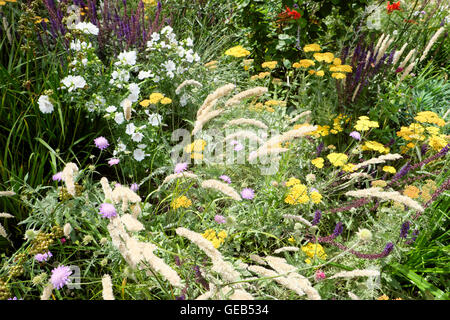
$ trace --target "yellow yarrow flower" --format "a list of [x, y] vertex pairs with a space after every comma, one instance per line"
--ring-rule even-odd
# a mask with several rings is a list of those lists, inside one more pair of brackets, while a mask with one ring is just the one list
[[345, 164], [343, 167], [342, 165], [342, 170], [346, 172], [351, 172], [355, 171], [354, 166], [355, 168], [355, 165], [351, 163], [349, 163]]
[[445, 126], [445, 121], [442, 119], [435, 113], [431, 111], [422, 111], [424, 112], [419, 112], [415, 118], [414, 119], [422, 123], [430, 123], [435, 124], [439, 126]]
[[262, 68], [266, 68], [273, 69], [277, 66], [278, 62], [276, 61], [268, 61], [261, 64]]
[[320, 51], [322, 50], [319, 44], [315, 43], [311, 44], [307, 44], [309, 45], [304, 46], [303, 50], [306, 52], [315, 52]]
[[[301, 247], [301, 249], [309, 258], [313, 258], [316, 256], [321, 259], [324, 260], [328, 259], [327, 258], [327, 254], [325, 252], [324, 248], [319, 244], [318, 243], [316, 244], [310, 242], [304, 246]], [[307, 260], [309, 260], [309, 264], [310, 262], [310, 260], [308, 259], [304, 262], [308, 263]]]
[[320, 62], [320, 61], [324, 61], [328, 63], [332, 63], [334, 59], [334, 54], [330, 52], [325, 52], [327, 53], [314, 53], [313, 56], [316, 60]]
[[360, 148], [365, 151], [370, 150], [377, 151], [381, 153], [387, 153], [391, 150], [388, 148], [387, 148], [382, 144], [376, 141], [366, 141], [362, 147]]
[[342, 166], [344, 166], [348, 160], [348, 156], [342, 153], [329, 153], [331, 154], [327, 155], [328, 160], [332, 163], [332, 165], [337, 167]]
[[250, 52], [244, 48], [240, 45], [233, 47], [225, 51], [225, 55], [233, 56], [238, 58], [243, 57], [250, 55]]
[[194, 140], [194, 142], [186, 146], [184, 150], [187, 153], [198, 152], [202, 152], [207, 144], [206, 141], [205, 141], [201, 139], [196, 139], [198, 140]]
[[324, 164], [324, 159], [321, 157], [317, 157], [319, 158], [316, 158], [312, 160], [311, 161], [312, 164], [318, 168], [323, 168]]
[[157, 104], [160, 100], [164, 98], [164, 95], [160, 93], [156, 92], [151, 94], [150, 93], [149, 99], [151, 104]]
[[289, 187], [293, 186], [294, 185], [299, 184], [302, 182], [299, 179], [292, 177], [286, 182], [286, 186]]
[[333, 65], [337, 66], [342, 64], [342, 60], [339, 58], [334, 58], [333, 61]]
[[142, 101], [138, 104], [141, 105], [143, 107], [148, 107], [151, 103], [152, 102], [148, 99], [146, 99]]
[[359, 131], [366, 131], [370, 129], [371, 128], [378, 128], [379, 126], [378, 122], [374, 121], [372, 121], [366, 116], [360, 116], [354, 128]]
[[332, 73], [332, 75], [331, 76], [336, 79], [345, 79], [346, 77], [347, 76], [343, 73], [337, 72], [336, 73]]
[[172, 100], [170, 98], [166, 97], [165, 97], [161, 99], [160, 102], [160, 103], [165, 105], [168, 104], [172, 103]]
[[184, 195], [182, 196], [177, 198], [172, 201], [171, 205], [173, 209], [177, 209], [181, 207], [187, 208], [192, 205], [192, 201], [185, 196]]
[[314, 191], [310, 193], [310, 197], [312, 202], [316, 204], [320, 203], [322, 199], [322, 195], [318, 192], [316, 191]]
[[429, 138], [428, 143], [435, 151], [439, 151], [446, 146], [448, 142], [445, 136], [443, 135], [434, 135]]
[[409, 197], [413, 199], [415, 199], [419, 197], [420, 191], [416, 186], [409, 185], [404, 189], [403, 193], [404, 195]]
[[305, 185], [301, 184], [296, 184], [294, 185], [293, 185], [285, 199], [285, 202], [292, 205], [299, 204], [303, 204], [309, 201], [309, 198], [307, 194], [307, 188]]
[[323, 77], [324, 75], [324, 71], [322, 70], [320, 70], [315, 73], [315, 74], [320, 77]]
[[311, 66], [314, 66], [315, 64], [315, 62], [313, 60], [309, 59], [303, 59], [299, 61], [297, 66], [299, 67], [297, 68], [307, 68]]
[[381, 169], [385, 172], [394, 174], [396, 173], [396, 169], [394, 167], [390, 166], [385, 166]]

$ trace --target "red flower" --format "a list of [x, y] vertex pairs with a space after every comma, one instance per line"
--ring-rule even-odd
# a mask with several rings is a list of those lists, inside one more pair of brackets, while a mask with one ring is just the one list
[[387, 4], [387, 8], [388, 14], [389, 14], [396, 10], [401, 10], [400, 7], [400, 1], [399, 1], [396, 3], [390, 4], [390, 2], [389, 0]]
[[286, 10], [280, 14], [279, 13], [279, 17], [284, 18], [291, 18], [295, 20], [301, 18], [301, 14], [295, 10], [291, 10], [290, 8], [286, 6]]

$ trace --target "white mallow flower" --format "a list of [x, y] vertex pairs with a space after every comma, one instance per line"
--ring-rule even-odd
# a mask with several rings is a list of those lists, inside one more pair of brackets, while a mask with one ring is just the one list
[[166, 26], [161, 30], [161, 34], [169, 35], [170, 34], [174, 31], [173, 30], [171, 26]]
[[116, 70], [111, 73], [112, 78], [112, 79], [114, 79], [109, 82], [111, 83], [115, 82], [113, 80], [116, 80], [124, 82], [128, 82], [130, 77], [130, 73], [126, 70]]
[[153, 114], [149, 114], [149, 119], [148, 117], [149, 123], [153, 126], [158, 126], [160, 125], [162, 120], [162, 116], [156, 113], [151, 113]]
[[163, 65], [163, 66], [168, 73], [171, 72], [175, 71], [176, 69], [176, 64], [171, 60], [167, 60]]
[[118, 124], [120, 125], [121, 124], [124, 122], [124, 117], [123, 113], [119, 112], [121, 113], [117, 113], [115, 116], [114, 121]]
[[160, 40], [160, 36], [159, 33], [155, 32], [153, 32], [151, 36], [151, 41], [154, 42], [158, 41]]
[[125, 133], [129, 135], [131, 135], [135, 133], [135, 131], [136, 127], [135, 127], [134, 123], [130, 123], [126, 126], [126, 130]]
[[132, 66], [136, 64], [137, 52], [135, 51], [130, 51], [126, 52], [123, 52], [119, 54], [118, 59], [120, 61], [115, 62], [115, 65], [128, 65]]
[[190, 50], [186, 51], [185, 58], [187, 62], [192, 63], [194, 61], [194, 57], [193, 53], [194, 53], [192, 49], [188, 49]]
[[54, 109], [54, 107], [52, 103], [50, 101], [48, 96], [46, 95], [41, 95], [38, 100], [38, 102], [39, 108], [42, 113], [52, 113]]
[[145, 156], [146, 156], [145, 152], [141, 149], [136, 149], [135, 151], [134, 149], [133, 155], [134, 159], [139, 162], [143, 160], [144, 160]]
[[86, 84], [86, 83], [85, 79], [81, 76], [74, 76], [70, 75], [61, 80], [62, 83], [68, 90], [70, 92], [78, 88], [83, 88]]
[[83, 41], [78, 40], [80, 39], [76, 39], [72, 41], [71, 41], [70, 45], [70, 49], [74, 50], [75, 51], [81, 51], [82, 49], [84, 50], [92, 47], [90, 43], [87, 43]]
[[136, 142], [141, 142], [143, 138], [144, 137], [142, 133], [138, 132], [136, 132], [131, 135], [131, 139]]
[[110, 113], [115, 112], [117, 110], [116, 106], [108, 106], [106, 109], [107, 112]]
[[152, 72], [150, 71], [140, 71], [138, 75], [138, 79], [141, 80], [151, 77], [153, 77], [154, 76]]
[[133, 102], [136, 102], [139, 98], [140, 89], [138, 85], [136, 83], [132, 83], [130, 84], [129, 84], [128, 88], [130, 92], [130, 95], [126, 98]]
[[186, 45], [192, 47], [193, 45], [193, 40], [191, 38], [187, 38], [186, 41]]
[[186, 94], [183, 94], [180, 98], [180, 105], [183, 107], [187, 105], [187, 99], [188, 101]]
[[74, 29], [77, 30], [79, 30], [87, 34], [98, 35], [99, 31], [98, 27], [97, 27], [93, 24], [89, 22], [79, 22], [79, 23], [75, 25]]

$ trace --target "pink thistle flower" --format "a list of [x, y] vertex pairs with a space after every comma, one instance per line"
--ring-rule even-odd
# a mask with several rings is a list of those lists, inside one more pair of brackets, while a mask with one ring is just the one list
[[59, 290], [60, 289], [65, 285], [70, 282], [69, 276], [73, 273], [72, 272], [68, 266], [66, 266], [62, 265], [52, 270], [52, 274], [50, 280], [54, 288]]
[[60, 241], [63, 245], [66, 241], [66, 240], [64, 237], [60, 239]]
[[100, 214], [105, 218], [111, 218], [116, 216], [117, 214], [115, 207], [112, 204], [108, 203], [103, 203], [100, 205], [100, 209], [99, 214]]
[[174, 173], [180, 173], [186, 170], [188, 166], [188, 163], [184, 162], [183, 163], [179, 163], [175, 165]]
[[47, 253], [41, 254], [37, 254], [35, 255], [35, 259], [39, 262], [43, 262], [48, 260], [51, 256], [52, 258], [52, 254], [49, 250]]
[[120, 161], [120, 160], [116, 158], [113, 158], [108, 161], [109, 166], [117, 165]]
[[216, 215], [214, 219], [217, 223], [221, 224], [226, 223], [226, 220], [224, 216], [220, 215]]
[[219, 178], [225, 182], [229, 184], [231, 184], [231, 178], [229, 176], [225, 175], [221, 175]]
[[139, 185], [137, 183], [133, 183], [130, 187], [130, 189], [134, 192], [135, 192], [139, 189]]
[[359, 132], [355, 131], [351, 132], [349, 135], [356, 140], [360, 141], [361, 140], [361, 136]]
[[250, 200], [254, 198], [255, 194], [254, 195], [254, 190], [250, 188], [246, 188], [242, 190], [241, 195], [243, 199], [248, 199]]
[[96, 146], [97, 147], [101, 150], [106, 149], [109, 145], [107, 139], [102, 136], [98, 137], [99, 138], [94, 139], [94, 142]]

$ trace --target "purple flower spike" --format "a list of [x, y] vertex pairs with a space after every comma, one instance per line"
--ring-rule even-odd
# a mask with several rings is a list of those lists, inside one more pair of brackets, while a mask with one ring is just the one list
[[343, 224], [340, 222], [339, 221], [335, 227], [333, 234], [333, 236], [334, 238], [340, 235], [343, 231]]
[[255, 194], [254, 195], [254, 190], [250, 188], [246, 188], [242, 190], [241, 195], [243, 199], [248, 199], [250, 200], [254, 198]]
[[50, 280], [54, 288], [59, 290], [60, 289], [65, 285], [70, 282], [69, 277], [72, 273], [72, 272], [68, 266], [66, 266], [62, 265], [52, 270], [52, 274]]
[[410, 228], [410, 223], [411, 222], [407, 221], [406, 222], [402, 224], [400, 233], [400, 237], [406, 239], [408, 234], [408, 232]]
[[116, 216], [117, 214], [115, 207], [112, 204], [108, 203], [103, 203], [100, 205], [100, 209], [99, 214], [100, 214], [105, 218], [111, 218]]
[[95, 145], [101, 150], [102, 150], [106, 149], [109, 145], [107, 139], [102, 136], [95, 139], [94, 140]]
[[314, 218], [312, 222], [312, 225], [316, 225], [320, 222], [321, 216], [321, 212], [320, 210], [316, 210]]

